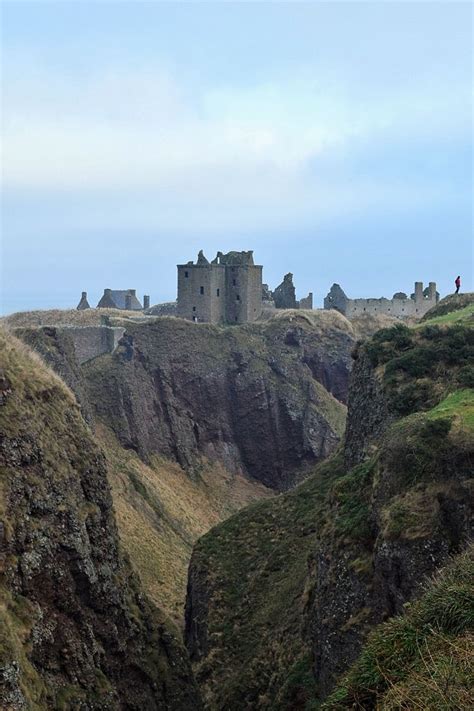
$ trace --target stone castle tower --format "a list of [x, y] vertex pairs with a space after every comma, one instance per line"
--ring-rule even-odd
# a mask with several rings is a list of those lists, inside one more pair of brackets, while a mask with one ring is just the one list
[[212, 262], [208, 262], [201, 249], [196, 263], [192, 262], [177, 266], [178, 274], [178, 288], [177, 311], [179, 317], [200, 322], [240, 324], [256, 320], [262, 312], [262, 266], [254, 264], [252, 251], [222, 253], [218, 252], [216, 257]]

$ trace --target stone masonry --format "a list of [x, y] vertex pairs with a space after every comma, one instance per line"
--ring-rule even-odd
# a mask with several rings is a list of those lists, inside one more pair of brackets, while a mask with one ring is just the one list
[[[150, 306], [150, 295], [144, 295], [143, 300], [143, 307], [137, 297], [135, 289], [117, 290], [106, 288], [102, 297], [97, 305], [97, 308], [112, 308], [124, 310], [140, 311], [147, 310]], [[78, 305], [76, 310], [85, 310], [91, 308], [87, 298], [87, 292], [83, 291]]]
[[77, 361], [80, 365], [88, 361], [105, 353], [112, 353], [116, 348], [125, 331], [124, 327], [97, 326], [73, 327], [64, 327], [61, 329], [69, 335], [72, 340]]
[[324, 308], [337, 310], [349, 319], [358, 316], [366, 314], [383, 314], [400, 318], [415, 317], [419, 318], [437, 303], [439, 296], [436, 290], [436, 282], [430, 282], [428, 288], [424, 290], [422, 282], [415, 282], [415, 291], [409, 298], [404, 292], [397, 292], [392, 299], [383, 298], [369, 298], [349, 299], [339, 284], [333, 284], [328, 294], [324, 300]]
[[186, 264], [178, 265], [178, 300], [177, 315], [182, 318], [199, 322], [240, 324], [257, 320], [262, 311], [262, 266], [254, 264], [252, 251], [222, 253], [218, 252], [216, 257], [212, 262], [208, 261], [201, 250], [195, 263], [191, 261]]

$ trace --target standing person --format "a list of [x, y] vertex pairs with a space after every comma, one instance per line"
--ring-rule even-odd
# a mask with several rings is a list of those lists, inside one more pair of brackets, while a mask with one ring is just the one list
[[459, 291], [461, 284], [461, 280], [459, 274], [455, 280], [456, 291], [455, 292], [457, 295], [459, 292]]

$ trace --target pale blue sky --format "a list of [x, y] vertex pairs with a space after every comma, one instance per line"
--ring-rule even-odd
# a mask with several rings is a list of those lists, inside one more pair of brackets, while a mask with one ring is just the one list
[[176, 263], [193, 259], [201, 247], [210, 258], [219, 249], [253, 249], [269, 285], [276, 286], [285, 272], [293, 271], [299, 296], [313, 290], [318, 306], [335, 280], [352, 296], [391, 296], [394, 291], [410, 291], [415, 280], [436, 280], [443, 294], [451, 290], [454, 277], [461, 273], [465, 290], [472, 289], [472, 4], [451, 2], [166, 3], [154, 2], [12, 2], [2, 1], [3, 202], [2, 207], [2, 313], [24, 309], [75, 306], [83, 289], [95, 305], [104, 287], [133, 289], [150, 294], [153, 303], [176, 298]]

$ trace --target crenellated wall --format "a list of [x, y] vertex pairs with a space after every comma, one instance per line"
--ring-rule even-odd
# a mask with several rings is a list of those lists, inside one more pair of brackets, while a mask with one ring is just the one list
[[337, 310], [348, 318], [357, 317], [366, 314], [376, 315], [381, 314], [402, 318], [413, 317], [419, 318], [437, 303], [438, 299], [435, 282], [430, 282], [428, 289], [424, 291], [422, 282], [415, 282], [415, 293], [410, 297], [400, 292], [391, 299], [383, 298], [365, 298], [349, 299], [338, 284], [333, 284], [330, 291], [324, 300], [324, 308]]

